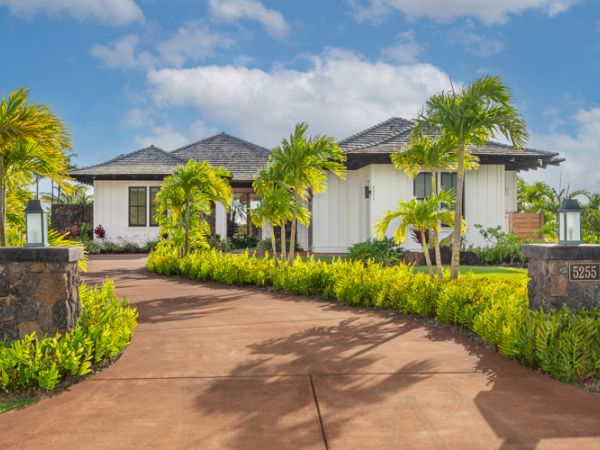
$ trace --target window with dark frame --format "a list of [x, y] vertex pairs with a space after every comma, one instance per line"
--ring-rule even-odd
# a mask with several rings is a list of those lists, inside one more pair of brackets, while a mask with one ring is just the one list
[[430, 173], [424, 172], [417, 175], [414, 180], [414, 197], [419, 200], [422, 200], [431, 196], [432, 192], [432, 186], [431, 180], [432, 174]]
[[129, 187], [129, 227], [145, 227], [147, 224], [147, 191], [146, 187]]
[[[457, 188], [457, 173], [452, 173], [444, 172], [440, 174], [440, 188], [447, 189], [456, 194]], [[462, 211], [462, 215], [464, 219], [465, 216], [465, 193], [464, 182], [463, 180]]]
[[149, 188], [150, 212], [150, 218], [149, 220], [150, 226], [155, 227], [159, 225], [156, 219], [157, 206], [156, 201], [156, 195], [160, 190], [160, 186], [154, 186]]

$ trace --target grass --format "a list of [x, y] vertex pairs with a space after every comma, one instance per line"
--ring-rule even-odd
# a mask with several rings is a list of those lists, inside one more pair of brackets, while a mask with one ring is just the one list
[[[506, 267], [486, 266], [460, 266], [460, 273], [472, 273], [478, 278], [485, 278], [493, 280], [517, 280], [527, 278], [527, 269]], [[416, 266], [412, 269], [416, 272], [427, 272], [427, 266]], [[446, 269], [449, 269], [449, 266], [445, 266]]]
[[0, 398], [0, 414], [4, 413], [8, 411], [28, 405], [33, 403], [37, 401], [38, 399], [34, 397], [34, 398], [21, 399], [15, 400], [4, 399]]

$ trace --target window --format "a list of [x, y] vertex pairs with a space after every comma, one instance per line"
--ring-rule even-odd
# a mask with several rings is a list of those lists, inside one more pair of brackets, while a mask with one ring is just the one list
[[129, 227], [145, 227], [147, 223], [147, 204], [146, 187], [129, 187]]
[[414, 194], [415, 198], [421, 200], [426, 198], [430, 196], [432, 192], [432, 173], [419, 173], [414, 180]]
[[149, 222], [151, 226], [155, 227], [159, 225], [156, 219], [157, 206], [156, 201], [156, 195], [160, 190], [160, 186], [154, 186], [149, 188], [150, 206], [150, 217]]
[[[456, 194], [457, 188], [457, 173], [441, 173], [440, 182], [440, 187], [451, 191]], [[462, 211], [463, 219], [465, 216], [465, 192], [464, 185], [463, 183], [462, 207]]]
[[456, 193], [457, 187], [457, 174], [455, 173], [441, 173], [440, 187], [451, 191], [455, 193]]

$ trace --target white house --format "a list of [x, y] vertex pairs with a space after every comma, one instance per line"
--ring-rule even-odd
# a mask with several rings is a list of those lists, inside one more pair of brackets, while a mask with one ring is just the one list
[[[398, 150], [406, 143], [413, 124], [406, 119], [392, 118], [338, 142], [347, 155], [347, 177], [343, 181], [329, 174], [327, 190], [311, 199], [312, 221], [310, 228], [299, 227], [298, 240], [301, 248], [317, 253], [345, 253], [351, 245], [373, 237], [373, 225], [388, 209], [393, 209], [400, 199], [419, 198], [428, 195], [432, 176], [436, 178], [438, 185], [453, 188], [456, 184], [456, 173], [421, 173], [413, 180], [394, 168], [390, 161], [390, 154]], [[70, 172], [73, 177], [94, 186], [94, 227], [100, 224], [106, 229], [106, 239], [142, 242], [157, 239], [159, 230], [153, 220], [153, 198], [165, 176], [189, 159], [204, 160], [229, 169], [232, 174], [231, 182], [236, 198], [247, 205], [257, 200], [252, 190], [252, 180], [267, 162], [270, 150], [226, 134], [222, 133], [168, 153], [153, 146], [120, 156], [104, 163]], [[562, 162], [557, 153], [529, 149], [516, 151], [512, 146], [491, 142], [482, 147], [471, 150], [480, 159], [480, 169], [466, 173], [464, 194], [464, 214], [468, 227], [466, 238], [468, 242], [476, 245], [484, 243], [474, 225], [508, 228], [507, 214], [517, 209], [516, 184], [518, 171], [542, 168]], [[227, 216], [223, 205], [217, 205], [214, 226], [215, 232], [225, 237], [236, 225]], [[416, 244], [409, 239], [404, 245], [408, 248], [416, 248]]]

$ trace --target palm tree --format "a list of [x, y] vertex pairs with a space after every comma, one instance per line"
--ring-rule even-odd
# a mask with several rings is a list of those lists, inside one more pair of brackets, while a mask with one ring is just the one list
[[[458, 160], [458, 154], [456, 146], [452, 146], [452, 142], [442, 137], [432, 137], [417, 134], [411, 136], [409, 143], [391, 155], [391, 160], [395, 168], [403, 170], [408, 177], [414, 178], [421, 172], [431, 172], [431, 190], [432, 196], [437, 196], [437, 171], [456, 171]], [[443, 274], [442, 261], [439, 240], [439, 234], [436, 227], [432, 234], [438, 277], [442, 280]], [[469, 154], [465, 158], [465, 168], [469, 170], [477, 168], [478, 164], [477, 158]]]
[[[389, 211], [380, 219], [376, 222], [374, 230], [378, 238], [382, 241], [391, 222], [395, 219], [401, 219], [394, 233], [394, 239], [396, 244], [402, 243], [405, 239], [406, 233], [409, 227], [411, 227], [419, 232], [421, 236], [425, 236], [429, 230], [440, 232], [442, 223], [452, 224], [455, 218], [448, 206], [452, 204], [454, 200], [454, 196], [450, 191], [442, 189], [438, 194], [429, 197], [423, 200], [418, 200], [414, 198], [408, 201], [400, 201], [396, 210]], [[434, 272], [429, 253], [427, 239], [421, 239], [425, 259], [430, 275], [434, 277]]]
[[536, 182], [529, 184], [520, 178], [517, 181], [517, 189], [518, 207], [520, 211], [529, 212], [543, 212], [544, 216], [544, 234], [554, 236], [556, 231], [558, 210], [565, 200], [580, 196], [584, 196], [588, 198], [588, 204], [593, 197], [593, 195], [584, 190], [577, 190], [571, 191], [570, 186], [556, 188], [551, 186], [544, 182]]
[[307, 203], [310, 193], [317, 194], [326, 190], [327, 171], [341, 178], [345, 178], [346, 170], [345, 164], [346, 156], [332, 137], [324, 136], [318, 136], [307, 138], [305, 135], [308, 127], [307, 123], [301, 123], [296, 126], [293, 134], [288, 139], [283, 139], [281, 145], [273, 150], [270, 161], [277, 176], [282, 180], [289, 189], [292, 195], [292, 212], [290, 245], [288, 255], [288, 261], [293, 261], [295, 254], [295, 246], [298, 211]]
[[[54, 198], [54, 203], [59, 203], [65, 205], [87, 205], [91, 204], [94, 200], [94, 196], [88, 192], [88, 187], [84, 184], [76, 184], [70, 185], [71, 189], [71, 192], [63, 190], [59, 192], [59, 195]], [[52, 199], [52, 195], [47, 195], [48, 200]]]
[[[34, 174], [45, 176], [58, 183], [63, 184], [68, 177], [68, 159], [67, 154], [70, 150], [71, 142], [69, 133], [61, 120], [45, 105], [28, 103], [29, 90], [22, 88], [12, 92], [8, 98], [2, 97], [0, 104], [0, 246], [5, 246], [7, 242], [7, 189], [12, 185], [25, 182], [32, 183]], [[9, 172], [14, 181], [9, 181], [8, 176]]]
[[[286, 258], [286, 240], [285, 223], [293, 220], [293, 196], [289, 188], [283, 184], [281, 179], [275, 171], [271, 163], [265, 169], [261, 170], [253, 184], [253, 188], [255, 192], [261, 199], [260, 204], [252, 210], [251, 219], [256, 226], [263, 227], [267, 221], [270, 227], [270, 235], [273, 259], [277, 260], [277, 253], [275, 231], [275, 226], [279, 226], [281, 230], [281, 247], [282, 263]], [[308, 218], [308, 210], [302, 209], [302, 219]]]
[[182, 257], [189, 253], [191, 234], [200, 244], [205, 243], [206, 235], [211, 232], [205, 218], [212, 213], [212, 208], [216, 202], [220, 202], [228, 208], [233, 198], [232, 190], [228, 180], [230, 173], [221, 167], [213, 168], [209, 162], [198, 162], [190, 159], [185, 166], [177, 167], [170, 176], [166, 177], [157, 196], [157, 209], [156, 218], [161, 227], [161, 231], [169, 234]]
[[488, 76], [476, 80], [457, 91], [442, 92], [429, 98], [426, 103], [424, 112], [419, 115], [416, 126], [412, 133], [419, 135], [425, 130], [434, 130], [450, 141], [457, 149], [457, 182], [454, 227], [452, 245], [451, 276], [457, 279], [460, 259], [461, 220], [463, 209], [463, 191], [466, 156], [473, 146], [483, 145], [499, 133], [511, 141], [515, 149], [524, 148], [528, 135], [525, 123], [513, 104], [511, 91], [498, 77]]

